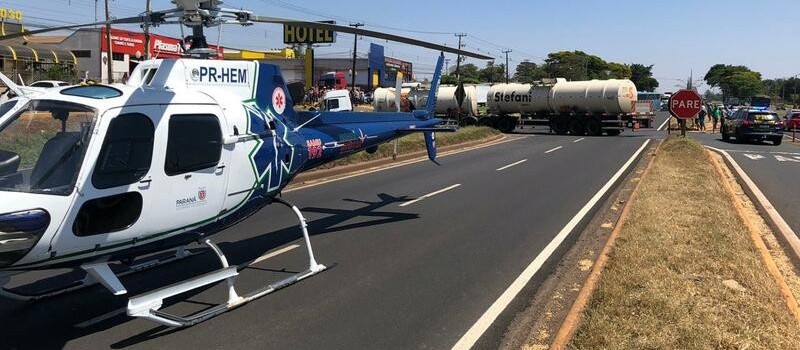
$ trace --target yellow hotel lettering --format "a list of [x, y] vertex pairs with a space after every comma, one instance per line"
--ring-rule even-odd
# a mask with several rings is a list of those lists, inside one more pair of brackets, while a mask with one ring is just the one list
[[295, 26], [286, 24], [284, 27], [284, 43], [288, 44], [309, 43], [333, 43], [335, 39], [332, 31], [323, 29]]
[[22, 21], [23, 16], [23, 12], [17, 10], [4, 8], [0, 8], [0, 19], [5, 20], [7, 19], [10, 20]]

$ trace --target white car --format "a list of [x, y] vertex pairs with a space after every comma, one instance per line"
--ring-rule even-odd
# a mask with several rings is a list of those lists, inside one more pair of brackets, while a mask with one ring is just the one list
[[67, 82], [52, 80], [42, 80], [40, 81], [36, 81], [29, 85], [31, 87], [42, 87], [46, 88], [57, 87], [73, 85]]

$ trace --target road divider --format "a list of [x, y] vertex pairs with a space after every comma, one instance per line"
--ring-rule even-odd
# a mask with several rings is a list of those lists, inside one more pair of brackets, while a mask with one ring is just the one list
[[412, 200], [399, 204], [400, 207], [404, 207], [418, 202], [427, 198], [433, 197], [434, 196], [459, 187], [462, 184], [455, 184], [437, 191], [432, 192], [424, 195], [413, 200]]

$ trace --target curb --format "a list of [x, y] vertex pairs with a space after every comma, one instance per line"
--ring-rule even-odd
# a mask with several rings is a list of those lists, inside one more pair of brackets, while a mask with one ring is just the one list
[[[745, 209], [736, 194], [729, 181], [723, 181], [723, 186], [729, 197], [733, 202], [738, 215], [742, 220], [749, 232], [752, 240], [759, 252], [763, 263], [765, 264], [768, 271], [777, 285], [780, 292], [786, 303], [788, 309], [797, 322], [800, 323], [800, 307], [798, 303], [772, 257], [758, 230], [753, 222], [747, 219], [745, 213]], [[727, 178], [718, 160], [712, 158], [712, 163], [718, 175], [723, 178]], [[707, 149], [706, 152], [712, 152]]]
[[[569, 310], [550, 347], [551, 350], [557, 350], [566, 349], [567, 345], [572, 338], [580, 323], [580, 319], [587, 305], [597, 286], [597, 284], [612, 252], [614, 244], [621, 230], [629, 215], [631, 204], [635, 199], [641, 184], [652, 166], [655, 157], [651, 157], [642, 174], [638, 183], [636, 184], [622, 210], [614, 228], [610, 234], [597, 259], [594, 264], [590, 273], [583, 284], [575, 300]], [[662, 143], [660, 141], [655, 151], [656, 157]]]
[[778, 232], [778, 236], [789, 250], [790, 259], [794, 262], [795, 266], [800, 268], [800, 239], [790, 226], [784, 220], [766, 197], [739, 165], [733, 159], [728, 152], [714, 147], [704, 146], [708, 149], [715, 151], [721, 155], [743, 189], [748, 196], [755, 204], [759, 212], [773, 231]]

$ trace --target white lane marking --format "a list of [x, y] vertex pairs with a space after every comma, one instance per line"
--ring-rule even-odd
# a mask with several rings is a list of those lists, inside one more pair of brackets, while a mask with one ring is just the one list
[[578, 224], [611, 188], [615, 183], [633, 163], [651, 141], [647, 139], [640, 147], [592, 198], [587, 202], [525, 269], [459, 340], [452, 348], [459, 350], [472, 348], [485, 331], [494, 323], [497, 318], [528, 283], [541, 267]]
[[272, 252], [263, 255], [253, 261], [250, 265], [253, 265], [279, 255], [300, 247], [301, 246], [297, 244], [293, 244], [291, 245]]
[[742, 150], [724, 149], [714, 148], [712, 149], [717, 150], [724, 151], [730, 153], [736, 153], [767, 154], [775, 154], [795, 156], [800, 156], [800, 153], [795, 152], [775, 151], [770, 151], [748, 150]]
[[402, 203], [398, 206], [403, 207], [413, 204], [422, 200], [450, 190], [458, 187], [462, 185], [460, 184], [455, 184], [453, 185], [440, 190], [429, 193], [413, 200]]
[[563, 148], [563, 146], [559, 146], [544, 152], [545, 154], [553, 152], [562, 148]]
[[[777, 161], [782, 162], [796, 162], [800, 163], [800, 160], [782, 156], [780, 155], [774, 155], [774, 157]], [[796, 156], [795, 158], [797, 158]]]
[[765, 158], [765, 156], [757, 154], [753, 154], [745, 153], [744, 156], [751, 159], [752, 160], [756, 160]]
[[518, 161], [507, 165], [496, 169], [496, 171], [501, 171], [514, 166], [517, 165], [518, 165], [527, 161], [527, 159], [523, 159], [523, 160]]
[[102, 315], [96, 317], [81, 323], [74, 326], [77, 328], [86, 328], [117, 316], [126, 313], [127, 308], [121, 308], [116, 310], [115, 310]]
[[571, 142], [575, 143], [579, 142], [585, 139], [585, 138], [582, 137], [582, 138], [577, 139]]
[[[396, 168], [421, 162], [429, 160], [427, 156], [421, 156], [418, 158], [404, 161], [394, 164], [382, 166], [377, 166], [360, 171], [356, 171], [348, 175], [338, 177], [334, 176], [332, 178], [321, 180], [284, 189], [282, 192], [285, 193], [296, 191], [330, 183], [387, 170]], [[438, 155], [437, 159], [470, 151], [489, 147], [520, 140], [526, 139], [530, 136], [524, 136], [520, 137], [509, 137], [506, 139], [491, 143], [478, 145], [462, 149], [443, 152]]]
[[661, 131], [664, 126], [670, 121], [671, 117], [671, 116], [667, 118], [656, 130], [657, 131]]

